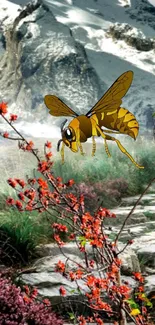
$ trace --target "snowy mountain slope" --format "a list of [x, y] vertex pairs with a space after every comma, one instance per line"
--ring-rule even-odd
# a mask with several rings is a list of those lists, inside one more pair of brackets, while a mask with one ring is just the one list
[[[58, 20], [68, 25], [71, 29], [75, 39], [82, 43], [85, 47], [88, 58], [91, 63], [97, 72], [100, 78], [106, 82], [108, 86], [112, 84], [115, 79], [124, 71], [131, 70], [134, 72], [134, 79], [133, 84], [124, 99], [123, 102], [131, 111], [135, 113], [140, 122], [143, 127], [152, 127], [153, 124], [152, 113], [155, 109], [155, 95], [154, 91], [155, 83], [155, 21], [154, 16], [155, 8], [145, 0], [132, 1], [124, 0], [116, 1], [118, 0], [100, 0], [96, 1], [92, 0], [75, 0], [71, 2], [65, 1], [43, 0], [47, 3]], [[111, 27], [115, 26], [122, 34], [122, 30], [127, 39], [117, 39], [111, 32]], [[147, 51], [146, 43], [152, 43], [151, 50]], [[143, 52], [136, 48], [137, 44], [142, 44]], [[135, 46], [128, 45], [135, 39]], [[125, 25], [130, 26], [130, 31], [126, 29]], [[95, 18], [91, 19], [92, 14]], [[102, 23], [99, 22], [101, 18]]]
[[[104, 88], [104, 83], [100, 81], [95, 71], [90, 64], [88, 60], [83, 46], [75, 41], [68, 27], [58, 22], [48, 8], [36, 1], [33, 9], [31, 4], [14, 22], [13, 33], [6, 32], [6, 40], [7, 46], [6, 51], [1, 60], [0, 87], [1, 96], [11, 104], [15, 101], [14, 111], [21, 115], [22, 119], [29, 121], [35, 118], [36, 121], [44, 122], [48, 120], [52, 122], [52, 117], [49, 116], [48, 112], [43, 103], [43, 97], [48, 93], [52, 93], [58, 96], [80, 113], [85, 107], [87, 111], [94, 100], [95, 101], [102, 95]], [[54, 118], [53, 122], [60, 124], [60, 120]]]
[[[86, 112], [101, 96], [108, 87], [125, 71], [130, 70], [134, 71], [134, 81], [128, 93], [123, 100], [123, 106], [135, 113], [141, 125], [141, 132], [146, 127], [152, 128], [153, 122], [152, 113], [155, 109], [155, 51], [154, 47], [155, 39], [155, 8], [145, 0], [43, 0], [44, 5], [35, 10], [24, 19], [18, 19], [14, 25], [13, 38], [11, 38], [9, 33], [4, 32], [7, 44], [6, 50], [1, 57], [0, 62], [1, 71], [0, 92], [0, 97], [12, 103], [12, 108], [28, 122], [34, 120], [37, 127], [41, 133], [40, 122], [42, 123], [42, 134], [49, 133], [49, 125], [60, 124], [62, 119], [49, 117], [43, 103], [43, 96], [48, 93], [54, 94], [60, 97], [77, 112]], [[5, 0], [0, 0], [0, 21], [4, 31], [9, 26], [3, 23], [4, 11], [2, 16], [2, 1], [6, 3], [6, 7], [10, 8], [10, 3]], [[30, 123], [25, 125], [27, 132], [32, 134], [34, 129]], [[19, 15], [19, 6], [15, 11]], [[10, 19], [14, 20], [10, 13]]]

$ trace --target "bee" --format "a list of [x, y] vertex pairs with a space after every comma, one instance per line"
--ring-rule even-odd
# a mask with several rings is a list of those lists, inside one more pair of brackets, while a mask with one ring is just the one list
[[[104, 139], [105, 151], [110, 158], [110, 154], [107, 143], [108, 140], [115, 141], [122, 153], [128, 157], [137, 168], [145, 168], [138, 164], [122, 145], [119, 140], [114, 137], [113, 134], [126, 134], [136, 140], [139, 130], [139, 125], [134, 115], [125, 108], [121, 107], [122, 99], [125, 95], [130, 87], [133, 79], [133, 71], [127, 71], [120, 76], [92, 108], [88, 111], [86, 115], [79, 115], [67, 106], [64, 102], [54, 95], [46, 95], [44, 98], [44, 102], [49, 111], [52, 116], [67, 116], [74, 117], [67, 127], [65, 129], [64, 127], [67, 121], [66, 119], [61, 126], [61, 131], [62, 139], [59, 140], [57, 146], [57, 151], [59, 151], [62, 142], [61, 151], [62, 162], [64, 162], [64, 151], [65, 145], [70, 148], [74, 152], [78, 152], [80, 148], [81, 155], [84, 155], [82, 144], [87, 141], [87, 139], [92, 137], [92, 156], [95, 156], [96, 147], [95, 136], [99, 137], [100, 136]], [[108, 129], [104, 129], [105, 126]]]

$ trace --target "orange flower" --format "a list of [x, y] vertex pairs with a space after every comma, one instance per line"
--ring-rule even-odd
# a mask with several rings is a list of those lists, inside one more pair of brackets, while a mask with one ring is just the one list
[[7, 103], [3, 102], [1, 103], [0, 104], [0, 114], [3, 115], [4, 115], [8, 112], [7, 107]]
[[25, 148], [25, 150], [30, 151], [32, 150], [34, 145], [33, 141], [29, 141]]
[[27, 297], [25, 294], [23, 297], [23, 300], [27, 303], [31, 302], [31, 298]]
[[76, 279], [76, 276], [74, 272], [72, 271], [69, 272], [69, 276], [72, 282], [73, 281]]
[[93, 276], [87, 276], [87, 283], [86, 281], [87, 286], [92, 287], [94, 286], [95, 282], [95, 277]]
[[38, 165], [38, 171], [43, 172], [48, 170], [49, 169], [48, 162], [46, 161], [41, 161], [43, 162], [39, 162]]
[[41, 187], [44, 189], [47, 189], [48, 187], [47, 181], [46, 181], [41, 178], [40, 178], [36, 181], [38, 181], [38, 183], [40, 186]]
[[80, 269], [79, 268], [76, 272], [76, 279], [81, 279], [83, 274], [83, 271]]
[[142, 276], [140, 272], [134, 272], [133, 274], [136, 280], [137, 280], [142, 283], [144, 282], [144, 278]]
[[48, 141], [45, 143], [45, 146], [50, 149], [51, 147], [52, 149], [52, 143]]
[[58, 271], [62, 273], [65, 271], [65, 264], [63, 262], [59, 261], [56, 266], [56, 271]]

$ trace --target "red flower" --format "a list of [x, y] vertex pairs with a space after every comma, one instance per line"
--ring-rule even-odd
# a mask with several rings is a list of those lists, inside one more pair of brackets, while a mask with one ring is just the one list
[[35, 288], [34, 288], [31, 294], [31, 298], [36, 298], [36, 297], [38, 294], [38, 290]]
[[128, 244], [131, 245], [132, 245], [134, 241], [135, 240], [131, 239], [129, 241], [128, 239]]
[[16, 121], [18, 117], [18, 116], [14, 114], [10, 114], [10, 121]]
[[34, 200], [34, 199], [36, 195], [35, 190], [33, 189], [29, 189], [31, 190], [27, 189], [24, 191], [24, 195], [30, 199], [30, 200]]
[[30, 294], [30, 290], [28, 286], [26, 285], [24, 285], [23, 287], [25, 290], [25, 292], [28, 296]]
[[54, 238], [56, 242], [57, 242], [59, 246], [63, 246], [64, 244], [64, 243], [59, 236], [59, 235], [54, 234]]
[[105, 325], [104, 324], [101, 318], [95, 318], [95, 322], [96, 320], [97, 324], [101, 325]]
[[50, 226], [53, 228], [59, 231], [64, 232], [68, 232], [68, 228], [64, 225], [62, 224], [54, 223]]
[[25, 200], [25, 197], [23, 193], [21, 191], [18, 195], [19, 199], [23, 201]]
[[40, 186], [41, 187], [44, 189], [47, 189], [48, 187], [47, 181], [46, 181], [41, 178], [40, 178], [36, 181], [38, 181], [38, 183]]
[[25, 150], [30, 151], [32, 150], [34, 145], [33, 141], [31, 141], [26, 145]]
[[85, 317], [81, 316], [78, 317], [79, 325], [86, 325], [86, 321]]
[[94, 267], [95, 261], [93, 260], [92, 259], [89, 263], [90, 267]]
[[74, 240], [75, 238], [75, 234], [73, 233], [71, 233], [69, 237], [70, 240]]
[[65, 264], [63, 262], [59, 261], [56, 266], [56, 270], [62, 273], [65, 271]]
[[49, 166], [47, 161], [41, 161], [43, 162], [39, 162], [38, 165], [38, 171], [43, 172], [47, 171], [48, 169], [49, 171]]
[[30, 207], [29, 203], [25, 208], [26, 211], [32, 211], [33, 209], [31, 205]]
[[52, 145], [51, 142], [47, 141], [45, 144], [46, 147], [50, 149], [51, 147], [52, 149]]
[[3, 102], [1, 103], [0, 104], [0, 113], [1, 115], [5, 115], [8, 111], [7, 110], [7, 103]]
[[6, 201], [7, 204], [10, 205], [14, 205], [15, 203], [14, 199], [12, 198], [8, 198]]
[[62, 182], [62, 178], [60, 177], [58, 177], [56, 178], [57, 182]]
[[8, 138], [9, 137], [9, 133], [8, 132], [4, 132], [3, 135], [4, 138]]
[[144, 278], [142, 277], [141, 273], [137, 272], [134, 272], [133, 274], [136, 280], [137, 280], [142, 283], [144, 282]]
[[44, 304], [48, 306], [52, 305], [51, 304], [49, 300], [50, 299], [45, 298], [43, 301]]
[[9, 178], [8, 181], [7, 181], [10, 186], [14, 188], [17, 186], [17, 181], [13, 179]]
[[15, 201], [16, 208], [17, 207], [20, 211], [22, 208], [22, 203], [21, 202], [17, 200], [18, 201]]
[[15, 179], [18, 184], [23, 188], [24, 188], [26, 184], [24, 180], [20, 179]]
[[76, 279], [76, 276], [74, 272], [72, 271], [69, 272], [69, 276], [72, 282], [73, 281]]
[[64, 296], [66, 295], [66, 291], [64, 287], [62, 285], [59, 290], [61, 295]]
[[72, 186], [74, 184], [74, 180], [72, 179], [70, 179], [66, 184], [66, 186]]
[[46, 154], [46, 159], [48, 160], [53, 156], [52, 153], [53, 152], [50, 152]]

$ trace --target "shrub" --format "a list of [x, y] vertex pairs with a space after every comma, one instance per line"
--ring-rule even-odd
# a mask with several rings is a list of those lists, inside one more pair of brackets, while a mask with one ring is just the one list
[[55, 313], [53, 313], [49, 301], [47, 300], [41, 302], [36, 300], [37, 293], [37, 289], [30, 290], [26, 285], [25, 291], [22, 292], [21, 288], [12, 283], [11, 279], [5, 277], [1, 272], [0, 277], [0, 324], [3, 325], [62, 325], [63, 321], [57, 317]]
[[[80, 325], [85, 325], [87, 321], [103, 325], [104, 316], [103, 313], [120, 325], [127, 325], [127, 319], [133, 320], [136, 325], [148, 325], [148, 311], [147, 307], [151, 305], [144, 292], [144, 277], [139, 273], [134, 273], [133, 276], [137, 282], [137, 287], [133, 296], [130, 284], [122, 280], [120, 271], [121, 267], [120, 253], [125, 250], [127, 246], [132, 244], [132, 240], [129, 240], [120, 252], [118, 246], [118, 240], [123, 229], [129, 218], [131, 213], [129, 213], [114, 240], [110, 240], [109, 236], [105, 233], [104, 221], [109, 218], [114, 218], [117, 216], [101, 206], [96, 210], [94, 214], [88, 212], [85, 208], [84, 195], [75, 196], [68, 190], [74, 183], [73, 178], [63, 184], [62, 178], [54, 176], [52, 171], [53, 161], [51, 160], [52, 154], [49, 150], [51, 147], [51, 143], [47, 141], [45, 145], [45, 159], [43, 160], [39, 157], [32, 141], [28, 141], [13, 127], [11, 122], [17, 119], [17, 115], [11, 115], [9, 120], [3, 116], [7, 113], [7, 106], [5, 103], [0, 104], [0, 113], [5, 120], [9, 125], [18, 134], [19, 138], [13, 138], [19, 141], [19, 148], [25, 151], [29, 151], [36, 157], [38, 165], [38, 170], [42, 175], [38, 178], [27, 178], [27, 182], [21, 179], [12, 178], [8, 179], [9, 185], [15, 189], [18, 199], [8, 198], [7, 203], [17, 208], [20, 212], [36, 210], [41, 213], [45, 211], [51, 216], [50, 208], [57, 210], [57, 221], [52, 226], [54, 233], [54, 239], [66, 259], [65, 263], [59, 260], [56, 266], [56, 271], [61, 273], [68, 280], [78, 285], [74, 292], [82, 293], [82, 288], [78, 281], [81, 280], [88, 289], [84, 293], [84, 302], [93, 312], [93, 317], [87, 319], [82, 315], [74, 321], [79, 321]], [[48, 313], [43, 309], [45, 314], [46, 320], [41, 319], [40, 313], [40, 307], [33, 301], [36, 296], [36, 292], [35, 288], [31, 293], [27, 287], [25, 296], [17, 300], [16, 312], [18, 311], [20, 299], [23, 308], [28, 305], [30, 309], [24, 309], [22, 315], [19, 313], [19, 317], [18, 324], [21, 324], [23, 315], [28, 325], [37, 324], [42, 321], [42, 325], [47, 325]], [[79, 264], [63, 252], [64, 243], [61, 236], [64, 233], [68, 234], [68, 227], [72, 228], [72, 233], [68, 237], [69, 240], [74, 240], [78, 248], [83, 255], [83, 262]], [[10, 318], [14, 316], [15, 310], [14, 301], [16, 301], [14, 294], [15, 286], [11, 291], [11, 302], [7, 304], [6, 297], [9, 290], [9, 282], [2, 281], [3, 295], [2, 306], [3, 314], [8, 311]], [[62, 296], [66, 295], [66, 289], [61, 286], [58, 290]], [[75, 264], [75, 269], [70, 269], [69, 261]], [[151, 185], [154, 179], [148, 185], [143, 194]], [[115, 166], [112, 166], [115, 178]], [[139, 201], [139, 199], [132, 210], [132, 213]], [[119, 184], [114, 191], [118, 192]], [[90, 247], [92, 254], [87, 248]], [[16, 325], [15, 321], [11, 325]], [[18, 295], [21, 293], [19, 288]], [[67, 226], [63, 224], [64, 220]], [[8, 132], [7, 137], [9, 138]]]

